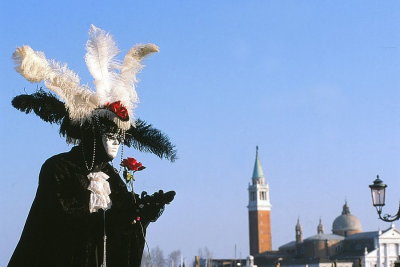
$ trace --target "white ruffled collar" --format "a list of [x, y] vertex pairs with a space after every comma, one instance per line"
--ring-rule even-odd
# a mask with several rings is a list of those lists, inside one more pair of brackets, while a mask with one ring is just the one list
[[89, 209], [91, 213], [96, 212], [100, 209], [106, 210], [110, 208], [112, 204], [109, 196], [111, 192], [109, 184], [107, 180], [109, 176], [103, 172], [90, 172], [87, 176], [90, 182], [88, 188], [91, 192], [89, 205]]

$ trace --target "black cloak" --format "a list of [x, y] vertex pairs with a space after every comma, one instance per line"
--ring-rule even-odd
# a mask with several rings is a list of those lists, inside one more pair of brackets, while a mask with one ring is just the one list
[[[91, 192], [87, 189], [90, 182], [86, 176], [90, 173], [85, 166], [80, 147], [74, 147], [70, 152], [59, 154], [48, 159], [43, 165], [40, 172], [38, 189], [19, 242], [11, 258], [8, 266], [12, 267], [17, 266], [26, 267], [33, 266], [48, 267], [52, 266], [97, 267], [103, 263], [103, 234], [105, 229], [107, 236], [107, 247], [106, 251], [107, 267], [140, 266], [145, 241], [144, 236], [148, 224], [155, 221], [161, 214], [165, 205], [170, 203], [176, 193], [172, 191], [165, 193], [161, 190], [150, 196], [144, 191], [141, 196], [130, 193], [114, 168], [106, 162], [97, 163], [94, 170], [106, 173], [109, 177], [108, 181], [111, 189], [110, 198], [112, 202], [111, 208], [104, 213], [102, 209], [94, 213], [89, 213], [89, 200]], [[133, 223], [139, 216], [140, 222]]]

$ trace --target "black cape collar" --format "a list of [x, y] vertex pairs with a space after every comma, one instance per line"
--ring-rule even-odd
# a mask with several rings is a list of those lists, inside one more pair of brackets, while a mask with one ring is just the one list
[[[86, 158], [86, 153], [84, 159], [82, 147], [78, 146], [76, 146], [72, 148], [68, 154], [70, 160], [76, 164], [82, 171], [86, 173], [103, 171], [103, 172], [107, 171], [111, 169], [112, 171], [113, 167], [106, 161], [102, 161], [104, 160], [99, 161], [96, 159], [97, 155], [95, 155], [95, 162], [93, 167], [91, 170], [87, 170], [87, 164], [90, 168], [92, 155], [88, 155], [90, 159], [90, 160]], [[86, 165], [85, 163], [85, 158], [86, 160]]]

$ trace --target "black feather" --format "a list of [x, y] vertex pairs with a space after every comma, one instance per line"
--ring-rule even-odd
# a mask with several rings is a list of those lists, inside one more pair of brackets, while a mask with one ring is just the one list
[[[82, 135], [91, 134], [93, 125], [89, 123], [85, 123], [82, 125], [72, 123], [68, 115], [67, 109], [65, 107], [64, 103], [59, 100], [52, 94], [40, 89], [38, 91], [30, 95], [25, 94], [14, 97], [12, 104], [15, 108], [28, 114], [29, 113], [33, 112], [43, 120], [50, 123], [55, 123], [60, 125], [60, 134], [68, 139], [73, 139], [77, 140], [81, 139]], [[139, 119], [136, 122], [136, 127], [131, 127], [126, 133], [124, 144], [128, 146], [144, 152], [150, 152], [161, 158], [165, 158], [171, 161], [175, 161], [177, 157], [175, 147], [170, 141], [168, 137], [159, 130], [146, 123], [146, 122]], [[106, 121], [101, 124], [112, 132], [116, 126], [111, 122]]]
[[80, 140], [83, 132], [83, 126], [80, 126], [82, 125], [72, 123], [72, 122], [68, 115], [63, 118], [61, 123], [59, 132], [61, 136], [63, 136], [67, 138], [67, 142], [68, 142], [72, 139], [76, 140]]
[[28, 114], [32, 111], [43, 120], [47, 122], [52, 123], [60, 124], [63, 119], [67, 114], [67, 111], [64, 104], [59, 100], [52, 94], [48, 93], [41, 89], [38, 90], [38, 91], [30, 95], [25, 94], [14, 97], [12, 101], [12, 104], [15, 108]]
[[167, 135], [163, 134], [160, 130], [152, 127], [152, 125], [148, 124], [144, 121], [137, 119], [136, 122], [136, 127], [131, 127], [126, 133], [124, 144], [129, 147], [133, 147], [138, 150], [145, 152], [151, 152], [159, 157], [168, 159], [173, 162], [177, 159], [175, 147], [170, 141]]

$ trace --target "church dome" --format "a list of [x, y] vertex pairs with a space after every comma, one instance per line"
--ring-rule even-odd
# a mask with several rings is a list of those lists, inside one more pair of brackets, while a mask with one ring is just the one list
[[342, 214], [335, 219], [332, 226], [332, 232], [337, 235], [346, 236], [356, 233], [361, 232], [362, 230], [361, 224], [359, 219], [355, 216], [351, 214], [348, 206], [346, 201], [343, 207], [343, 209]]

